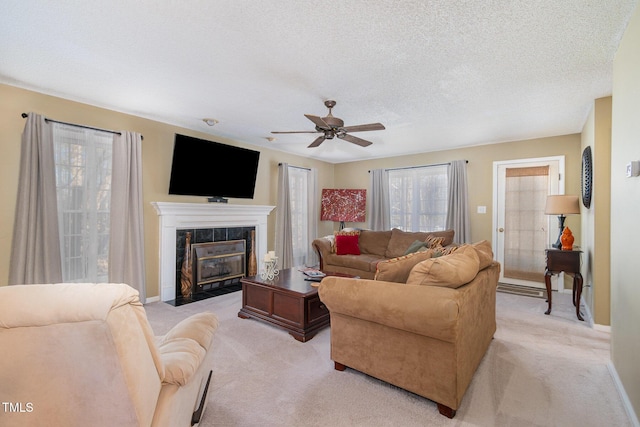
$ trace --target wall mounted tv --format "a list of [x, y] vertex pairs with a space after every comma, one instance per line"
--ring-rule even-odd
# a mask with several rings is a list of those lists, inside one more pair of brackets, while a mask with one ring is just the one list
[[183, 135], [176, 134], [175, 138], [169, 190], [169, 194], [180, 195], [207, 196], [210, 202], [226, 202], [225, 197], [253, 199], [259, 160], [260, 152]]

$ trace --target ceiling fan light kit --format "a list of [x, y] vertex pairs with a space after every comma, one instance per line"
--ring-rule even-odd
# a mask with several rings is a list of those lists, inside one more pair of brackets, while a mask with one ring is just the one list
[[329, 110], [327, 117], [321, 117], [305, 113], [305, 117], [315, 124], [315, 131], [273, 131], [272, 134], [301, 133], [324, 133], [316, 139], [307, 148], [313, 148], [318, 146], [327, 139], [332, 139], [336, 137], [363, 147], [373, 144], [371, 142], [349, 134], [349, 132], [357, 132], [379, 130], [383, 130], [386, 128], [380, 123], [374, 123], [351, 126], [344, 126], [344, 121], [332, 115], [332, 108], [336, 105], [336, 101], [327, 99], [324, 103]]

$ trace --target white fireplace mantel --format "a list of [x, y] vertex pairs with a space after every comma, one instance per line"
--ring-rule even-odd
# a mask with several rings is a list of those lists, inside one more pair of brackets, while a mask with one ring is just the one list
[[159, 217], [159, 231], [160, 235], [159, 250], [159, 263], [160, 297], [163, 302], [175, 299], [176, 285], [176, 231], [180, 229], [199, 228], [240, 227], [255, 227], [256, 237], [255, 246], [257, 259], [262, 259], [267, 252], [267, 217], [275, 206], [222, 204], [151, 202]]

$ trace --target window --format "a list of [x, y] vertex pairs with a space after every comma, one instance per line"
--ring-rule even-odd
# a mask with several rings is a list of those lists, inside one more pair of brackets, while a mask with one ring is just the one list
[[420, 167], [388, 170], [389, 184], [390, 214], [390, 224], [392, 228], [397, 228], [407, 231], [438, 231], [446, 229], [446, 224], [448, 200], [448, 165]]
[[310, 260], [307, 259], [311, 242], [309, 239], [309, 194], [314, 194], [309, 190], [312, 184], [311, 171], [307, 169], [289, 166], [289, 186], [290, 196], [291, 218], [293, 261], [296, 266], [306, 265]]
[[63, 282], [108, 282], [109, 231], [110, 217], [112, 151], [113, 136], [111, 133], [53, 123], [53, 133], [56, 176], [56, 183], [63, 276]]

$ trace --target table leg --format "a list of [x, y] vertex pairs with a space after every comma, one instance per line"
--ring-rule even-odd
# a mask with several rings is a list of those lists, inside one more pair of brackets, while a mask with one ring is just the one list
[[550, 281], [552, 273], [547, 269], [545, 272], [545, 282], [547, 293], [548, 310], [544, 313], [547, 315], [551, 314], [552, 300], [551, 285], [551, 281]]
[[574, 304], [576, 307], [576, 312], [577, 318], [581, 321], [585, 321], [581, 315], [580, 310], [580, 303], [583, 285], [583, 278], [581, 273], [575, 273], [574, 278]]

